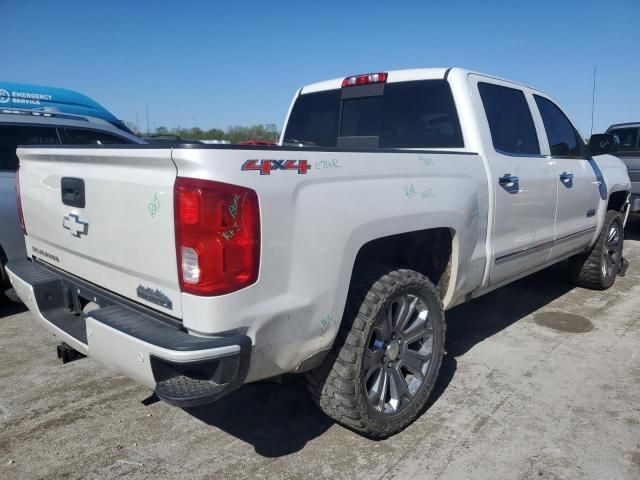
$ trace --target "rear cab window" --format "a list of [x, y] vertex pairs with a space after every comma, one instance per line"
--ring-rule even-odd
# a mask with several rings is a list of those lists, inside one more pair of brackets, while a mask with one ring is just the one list
[[494, 148], [497, 152], [509, 155], [540, 155], [540, 150], [536, 129], [524, 92], [520, 89], [484, 82], [478, 82], [478, 88], [488, 122]]
[[395, 82], [377, 85], [358, 86], [299, 95], [294, 105], [284, 135], [285, 141], [297, 141], [322, 147], [389, 148], [464, 148], [464, 142], [457, 112], [449, 84], [446, 80], [419, 80], [413, 81]]
[[21, 125], [0, 125], [0, 171], [4, 171], [15, 172], [18, 166], [18, 158], [16, 152], [17, 145], [50, 145], [61, 144], [60, 140], [56, 127]]

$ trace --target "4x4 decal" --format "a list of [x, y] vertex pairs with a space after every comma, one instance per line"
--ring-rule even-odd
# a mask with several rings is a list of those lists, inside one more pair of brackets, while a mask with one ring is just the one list
[[271, 171], [282, 170], [296, 170], [298, 174], [306, 174], [311, 167], [307, 160], [247, 160], [241, 167], [241, 171], [259, 171], [261, 175], [270, 175]]

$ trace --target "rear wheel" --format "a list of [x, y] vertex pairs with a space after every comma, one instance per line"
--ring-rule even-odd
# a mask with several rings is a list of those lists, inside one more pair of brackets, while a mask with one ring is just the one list
[[595, 244], [589, 252], [571, 257], [569, 261], [569, 271], [572, 282], [582, 287], [599, 290], [607, 289], [614, 283], [623, 262], [623, 252], [624, 234], [622, 213], [614, 210], [609, 210], [606, 214], [602, 230]]
[[4, 269], [6, 262], [4, 262], [2, 249], [0, 247], [0, 305], [8, 302], [8, 298], [4, 294], [5, 291], [10, 288], [10, 283], [7, 275]]
[[387, 437], [403, 429], [417, 418], [423, 411], [436, 380], [444, 352], [445, 325], [443, 307], [435, 285], [418, 272], [403, 269], [391, 271], [387, 269], [369, 275], [360, 288], [353, 289], [350, 293], [340, 333], [331, 352], [321, 367], [308, 374], [310, 391], [322, 410], [338, 422], [372, 437]]

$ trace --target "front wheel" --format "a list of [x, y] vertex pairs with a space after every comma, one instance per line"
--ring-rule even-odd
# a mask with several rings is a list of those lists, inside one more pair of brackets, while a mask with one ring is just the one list
[[623, 248], [624, 238], [623, 217], [621, 211], [609, 210], [606, 214], [601, 232], [595, 244], [589, 252], [571, 257], [569, 261], [570, 280], [577, 285], [587, 288], [598, 290], [605, 290], [612, 286], [623, 264]]
[[402, 269], [390, 271], [386, 269], [365, 277], [359, 288], [353, 288], [349, 295], [340, 332], [332, 350], [322, 366], [308, 374], [310, 392], [323, 411], [341, 424], [372, 437], [387, 437], [405, 428], [422, 413], [435, 383], [444, 354], [445, 324], [443, 307], [437, 290], [431, 281], [418, 272]]

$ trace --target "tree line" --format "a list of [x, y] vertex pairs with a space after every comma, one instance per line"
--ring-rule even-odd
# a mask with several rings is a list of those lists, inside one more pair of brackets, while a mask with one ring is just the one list
[[249, 126], [230, 126], [225, 130], [214, 128], [206, 130], [199, 127], [185, 128], [181, 127], [169, 128], [163, 126], [157, 127], [154, 131], [149, 133], [136, 131], [135, 126], [127, 122], [129, 127], [137, 134], [141, 136], [158, 135], [176, 135], [183, 139], [196, 140], [226, 140], [232, 143], [236, 143], [249, 140], [256, 140], [272, 142], [276, 142], [279, 135], [278, 129], [276, 124], [260, 124]]

